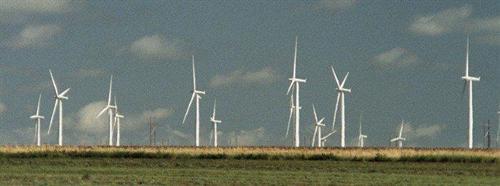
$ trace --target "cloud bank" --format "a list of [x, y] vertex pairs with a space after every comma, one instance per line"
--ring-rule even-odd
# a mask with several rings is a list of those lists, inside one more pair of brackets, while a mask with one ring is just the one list
[[44, 25], [28, 25], [18, 34], [9, 40], [8, 45], [13, 48], [30, 48], [47, 46], [50, 42], [57, 34], [61, 33], [62, 29], [58, 25], [50, 24]]
[[135, 41], [130, 45], [129, 50], [131, 53], [139, 57], [145, 58], [164, 59], [177, 59], [182, 56], [182, 52], [180, 44], [178, 41], [170, 40], [165, 39], [162, 35], [151, 35], [149, 36], [145, 36]]
[[210, 80], [209, 85], [211, 87], [222, 87], [234, 85], [244, 85], [263, 84], [267, 84], [276, 81], [278, 77], [276, 72], [270, 67], [266, 67], [262, 69], [254, 72], [239, 70], [234, 71], [226, 75], [217, 75]]

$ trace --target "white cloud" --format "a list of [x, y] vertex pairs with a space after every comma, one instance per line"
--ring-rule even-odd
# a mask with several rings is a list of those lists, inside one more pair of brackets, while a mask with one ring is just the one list
[[266, 67], [258, 71], [252, 72], [251, 72], [239, 70], [234, 71], [226, 75], [217, 75], [211, 79], [209, 85], [212, 87], [218, 87], [227, 86], [235, 84], [246, 84], [244, 85], [253, 84], [262, 84], [271, 83], [277, 80], [277, 73], [270, 67]]
[[8, 44], [14, 48], [20, 48], [39, 47], [47, 45], [51, 39], [53, 39], [56, 35], [62, 31], [62, 30], [59, 26], [51, 24], [45, 25], [29, 25], [24, 28], [21, 32], [10, 40]]
[[170, 108], [158, 108], [154, 110], [150, 110], [146, 111], [142, 114], [143, 118], [150, 118], [150, 117], [157, 120], [168, 118], [170, 116], [174, 113], [174, 110]]
[[403, 48], [401, 48], [397, 47], [382, 53], [376, 56], [375, 55], [374, 62], [375, 64], [385, 68], [391, 68], [407, 66], [415, 63], [419, 61], [416, 55]]
[[319, 8], [326, 9], [335, 12], [349, 8], [355, 5], [357, 1], [358, 0], [321, 0], [317, 2], [316, 6]]
[[76, 4], [82, 3], [81, 1], [59, 0], [0, 0], [0, 22], [5, 23], [21, 23], [33, 18], [28, 17], [31, 16], [37, 16], [41, 14], [47, 14], [64, 13], [73, 10]]
[[70, 9], [71, 5], [70, 6], [71, 0], [0, 0], [0, 11], [24, 12], [35, 13], [58, 13], [67, 11]]
[[7, 111], [7, 107], [5, 103], [1, 102], [0, 103], [0, 114], [5, 113], [3, 112]]
[[265, 134], [265, 130], [262, 126], [258, 128], [253, 130], [242, 130], [237, 133], [235, 132], [230, 132], [228, 135], [229, 142], [232, 143], [229, 145], [248, 146], [255, 146], [262, 145], [266, 142], [264, 140]]
[[423, 35], [436, 36], [452, 32], [458, 32], [462, 31], [467, 32], [492, 32], [496, 33], [500, 31], [500, 17], [482, 18], [471, 18], [472, 10], [471, 6], [462, 6], [464, 7], [446, 9], [441, 11], [434, 14], [430, 14], [421, 16], [417, 16], [410, 26], [409, 25], [409, 30], [412, 32]]
[[153, 35], [149, 36], [145, 36], [135, 41], [131, 44], [129, 48], [130, 52], [140, 57], [146, 58], [169, 59], [176, 59], [182, 56], [182, 52], [180, 48], [180, 43], [177, 41], [167, 40], [163, 37], [159, 35]]
[[472, 9], [468, 6], [463, 6], [465, 7], [447, 9], [434, 14], [422, 16], [418, 16], [412, 24], [410, 25], [409, 30], [415, 33], [426, 35], [436, 36], [445, 33], [449, 32], [457, 28], [463, 28], [464, 21], [471, 15]]
[[95, 134], [106, 133], [109, 127], [107, 114], [105, 114], [98, 118], [96, 117], [99, 112], [105, 107], [106, 103], [105, 101], [97, 101], [88, 104], [82, 108], [78, 111], [75, 117], [71, 118], [69, 118], [73, 120], [72, 122], [78, 130], [87, 132]]

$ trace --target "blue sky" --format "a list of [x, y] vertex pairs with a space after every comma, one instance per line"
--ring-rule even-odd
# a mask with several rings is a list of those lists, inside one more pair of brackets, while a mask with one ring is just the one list
[[[42, 113], [50, 118], [53, 101], [48, 69], [52, 69], [60, 87], [71, 87], [70, 100], [65, 102], [65, 144], [105, 144], [107, 137], [105, 117], [95, 120], [95, 115], [103, 107], [110, 74], [114, 75], [114, 88], [121, 110], [125, 115], [122, 131], [122, 144], [147, 144], [147, 131], [146, 118], [153, 117], [159, 124], [158, 138], [176, 145], [193, 145], [194, 119], [191, 114], [185, 124], [181, 125], [192, 87], [190, 55], [196, 55], [198, 86], [208, 92], [201, 101], [202, 133], [202, 145], [207, 143], [211, 127], [209, 120], [213, 99], [218, 98], [218, 117], [224, 121], [220, 126], [220, 144], [225, 145], [237, 138], [240, 145], [292, 145], [291, 136], [285, 138], [289, 97], [285, 95], [291, 73], [294, 38], [299, 36], [298, 76], [308, 79], [301, 87], [301, 134], [309, 145], [313, 130], [311, 104], [315, 104], [319, 114], [331, 125], [336, 95], [334, 83], [328, 67], [333, 64], [340, 74], [351, 73], [346, 85], [354, 91], [346, 97], [347, 121], [347, 144], [354, 145], [361, 112], [368, 146], [385, 146], [390, 138], [395, 136], [402, 118], [411, 124], [405, 131], [408, 145], [431, 147], [462, 147], [466, 141], [466, 96], [462, 96], [466, 35], [470, 33], [471, 43], [470, 59], [472, 75], [481, 76], [481, 82], [474, 84], [475, 111], [475, 146], [482, 146], [482, 124], [490, 119], [496, 131], [500, 86], [499, 82], [500, 62], [500, 4], [496, 1], [359, 1], [354, 0], [280, 1], [69, 1], [63, 0], [13, 1], [8, 0], [0, 2], [0, 136], [2, 144], [29, 144], [33, 142], [34, 124], [29, 118], [34, 112], [37, 95], [42, 92]], [[43, 143], [56, 143], [56, 132], [46, 136], [48, 120], [41, 124], [44, 130]], [[327, 146], [338, 146], [339, 135], [334, 135]]]

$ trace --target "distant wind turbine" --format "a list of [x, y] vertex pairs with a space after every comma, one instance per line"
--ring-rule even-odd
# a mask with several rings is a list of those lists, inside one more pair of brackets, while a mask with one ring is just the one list
[[363, 148], [364, 146], [364, 139], [368, 138], [367, 137], [366, 135], [362, 134], [362, 115], [360, 115], [360, 123], [359, 130], [358, 143], [358, 147], [359, 147]]
[[[300, 88], [300, 83], [306, 83], [306, 79], [301, 79], [296, 77], [297, 54], [298, 37], [296, 37], [295, 44], [294, 58], [293, 65], [293, 72], [292, 77], [288, 79], [291, 81], [287, 91], [287, 95], [289, 95], [291, 91], [293, 93], [292, 94], [290, 98], [291, 100], [290, 113], [287, 131], [286, 136], [288, 136], [288, 134], [290, 123], [292, 116], [294, 116], [295, 120], [295, 125], [294, 146], [299, 148], [300, 144], [300, 129], [299, 131], [300, 125], [300, 108], [301, 110], [300, 103], [300, 96], [299, 92]], [[295, 88], [294, 92], [292, 89], [295, 87]], [[293, 102], [294, 97], [295, 98], [295, 102]], [[295, 111], [295, 113], [292, 112]]]
[[469, 39], [467, 36], [466, 55], [465, 75], [461, 78], [465, 81], [464, 84], [464, 90], [463, 88], [464, 92], [467, 85], [468, 91], [468, 137], [467, 135], [468, 143], [468, 148], [471, 149], [473, 148], [473, 97], [473, 87], [472, 85], [474, 81], [480, 81], [480, 77], [477, 77], [469, 76]]
[[195, 100], [195, 110], [196, 114], [195, 127], [195, 146], [198, 147], [199, 147], [200, 143], [199, 138], [200, 116], [199, 109], [199, 105], [201, 97], [201, 95], [205, 95], [206, 94], [205, 91], [203, 91], [197, 90], [196, 83], [195, 65], [194, 58], [194, 54], [192, 57], [193, 77], [193, 86], [192, 95], [189, 103], [182, 123], [184, 124], [185, 121], [188, 114], [190, 110], [190, 108], [194, 100]]
[[323, 122], [325, 118], [322, 118], [318, 120], [318, 118], [314, 104], [312, 105], [313, 109], [313, 113], [315, 124], [314, 122], [315, 128], [315, 130], [313, 134], [312, 142], [311, 146], [315, 147], [314, 146], [317, 140], [316, 148], [317, 147], [324, 147], [326, 141], [328, 137], [332, 135], [335, 131], [329, 133], [325, 136], [322, 136], [322, 127], [326, 126], [325, 125]]
[[394, 138], [389, 141], [393, 142], [397, 142], [398, 143], [398, 147], [401, 148], [402, 148], [403, 144], [403, 141], [407, 140], [404, 138], [402, 138], [402, 136], [404, 124], [405, 123], [404, 120], [402, 120], [400, 129], [398, 137]]
[[106, 106], [102, 110], [102, 111], [98, 113], [97, 118], [99, 117], [107, 111], [108, 112], [109, 120], [109, 136], [108, 145], [111, 146], [113, 145], [113, 118], [113, 110], [117, 108], [116, 107], [115, 105], [112, 105], [112, 84], [113, 76], [111, 76], [110, 80], [108, 96], [108, 101]]
[[116, 146], [120, 146], [120, 138], [121, 140], [120, 131], [120, 120], [124, 118], [124, 115], [123, 115], [119, 112], [117, 102], [115, 96], [114, 100], [115, 110], [115, 116], [114, 120], [116, 128]]
[[40, 115], [40, 109], [41, 95], [40, 93], [38, 100], [37, 109], [35, 115], [34, 115], [29, 118], [35, 121], [35, 129], [36, 133], [35, 134], [36, 140], [36, 144], [37, 146], [41, 146], [41, 138], [40, 134], [41, 126], [41, 120], [45, 119], [44, 116]]
[[498, 125], [497, 130], [496, 141], [497, 147], [500, 147], [500, 104], [499, 106], [499, 110], [497, 111], [498, 117]]
[[214, 147], [217, 147], [218, 145], [218, 140], [217, 125], [222, 122], [221, 120], [217, 120], [216, 117], [216, 99], [214, 102], [213, 112], [211, 118], [210, 116], [210, 120], [213, 124], [213, 135], [212, 133], [214, 141], [213, 142]]
[[65, 95], [69, 92], [70, 88], [67, 89], [60, 93], [58, 89], [51, 70], [49, 70], [49, 71], [54, 89], [55, 95], [54, 94], [55, 102], [51, 118], [49, 125], [48, 134], [50, 134], [51, 128], [54, 118], [57, 108], [59, 111], [59, 120], [58, 141], [58, 145], [61, 146], [63, 145], [63, 101], [68, 99], [69, 98]]
[[340, 105], [341, 119], [341, 147], [345, 147], [345, 93], [351, 93], [351, 89], [348, 89], [344, 88], [345, 83], [349, 75], [349, 72], [345, 75], [341, 83], [335, 71], [333, 66], [331, 66], [331, 70], [335, 80], [337, 87], [336, 89], [338, 93], [337, 96], [336, 104], [333, 118], [332, 131], [334, 126], [335, 125], [337, 112]]

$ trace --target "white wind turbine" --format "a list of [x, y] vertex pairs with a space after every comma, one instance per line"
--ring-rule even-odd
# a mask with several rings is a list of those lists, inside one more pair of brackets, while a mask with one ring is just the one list
[[[300, 138], [299, 134], [300, 122], [300, 109], [301, 109], [299, 100], [300, 96], [299, 92], [300, 88], [299, 88], [300, 83], [305, 83], [307, 79], [301, 79], [296, 77], [297, 52], [298, 37], [296, 37], [295, 44], [294, 58], [293, 65], [293, 71], [292, 78], [289, 78], [290, 82], [291, 81], [287, 91], [287, 95], [289, 95], [292, 90], [291, 100], [290, 113], [289, 119], [286, 136], [288, 136], [288, 134], [290, 123], [292, 116], [295, 116], [295, 133], [294, 144], [295, 148], [300, 146]], [[296, 88], [293, 92], [292, 88], [294, 87]], [[295, 98], [295, 103], [294, 105], [293, 98]], [[292, 112], [295, 111], [295, 113]]]
[[58, 145], [61, 146], [63, 145], [63, 135], [62, 137], [63, 131], [63, 101], [68, 99], [69, 98], [65, 95], [69, 92], [70, 88], [67, 89], [60, 93], [58, 89], [52, 73], [50, 69], [49, 71], [54, 89], [55, 95], [54, 94], [55, 102], [54, 107], [49, 125], [48, 134], [50, 134], [51, 128], [55, 114], [57, 109], [59, 109], [59, 120], [58, 141]]
[[404, 120], [402, 120], [402, 121], [398, 137], [394, 138], [390, 140], [391, 144], [392, 142], [396, 142], [398, 143], [398, 147], [401, 148], [402, 148], [403, 144], [403, 140], [404, 141], [407, 139], [402, 137], [402, 136], [404, 124]]
[[351, 89], [348, 89], [344, 88], [345, 83], [349, 75], [349, 71], [347, 73], [343, 79], [340, 83], [337, 75], [333, 67], [334, 66], [331, 66], [331, 70], [333, 74], [337, 86], [336, 90], [338, 93], [337, 92], [337, 97], [335, 109], [333, 118], [332, 131], [334, 126], [335, 125], [337, 112], [340, 105], [341, 119], [341, 147], [345, 147], [345, 93], [351, 93]]
[[35, 115], [34, 115], [29, 118], [35, 121], [35, 132], [36, 142], [37, 146], [41, 146], [41, 138], [40, 134], [41, 126], [41, 120], [45, 119], [44, 116], [40, 115], [40, 109], [41, 95], [40, 93], [38, 101], [37, 108]]
[[368, 138], [367, 137], [367, 136], [362, 134], [362, 120], [361, 122], [362, 117], [360, 115], [360, 123], [359, 130], [358, 143], [358, 147], [359, 147], [363, 148], [364, 146], [364, 139]]
[[117, 102], [115, 96], [114, 100], [115, 112], [114, 122], [115, 122], [114, 126], [116, 126], [116, 132], [117, 130], [116, 137], [116, 146], [120, 146], [120, 137], [121, 139], [120, 132], [120, 120], [124, 118], [124, 115], [123, 115], [119, 112]]
[[109, 141], [108, 139], [109, 146], [112, 146], [113, 144], [113, 118], [113, 110], [117, 108], [116, 107], [115, 105], [112, 105], [112, 84], [113, 76], [111, 76], [110, 81], [108, 96], [108, 100], [107, 105], [103, 109], [102, 111], [98, 113], [97, 118], [99, 117], [107, 111], [108, 111], [109, 121]]
[[218, 140], [217, 125], [221, 123], [222, 122], [221, 120], [217, 120], [216, 117], [216, 99], [214, 102], [213, 112], [211, 118], [210, 116], [210, 120], [213, 124], [213, 141], [214, 139], [213, 143], [214, 147], [217, 147], [218, 145]]
[[312, 105], [313, 109], [313, 113], [315, 121], [315, 130], [313, 134], [313, 137], [311, 146], [314, 146], [317, 139], [317, 143], [316, 146], [319, 147], [324, 147], [324, 145], [328, 137], [332, 135], [335, 131], [329, 133], [325, 136], [322, 136], [322, 127], [326, 126], [325, 125], [323, 122], [325, 118], [318, 119], [316, 111], [314, 104]]
[[205, 92], [203, 91], [197, 90], [196, 83], [195, 67], [194, 58], [194, 54], [192, 57], [193, 77], [193, 87], [192, 96], [189, 103], [182, 123], [184, 123], [189, 112], [191, 106], [193, 102], [194, 99], [195, 101], [195, 110], [196, 114], [195, 127], [195, 146], [198, 147], [200, 142], [199, 139], [200, 116], [199, 111], [199, 105], [201, 97], [200, 95], [205, 95]]
[[464, 92], [467, 85], [468, 91], [468, 137], [467, 135], [468, 143], [468, 148], [471, 149], [473, 148], [473, 97], [472, 95], [473, 91], [473, 87], [472, 85], [474, 81], [480, 81], [480, 77], [477, 77], [469, 76], [469, 38], [467, 37], [466, 53], [466, 57], [465, 74], [462, 78], [465, 82], [464, 83]]

